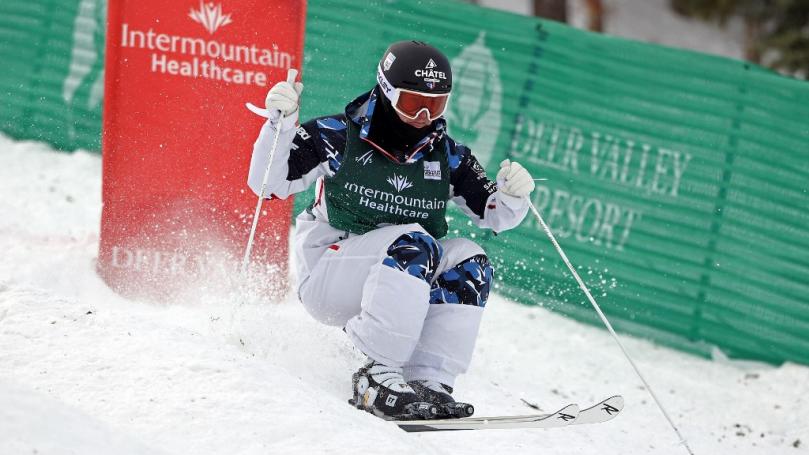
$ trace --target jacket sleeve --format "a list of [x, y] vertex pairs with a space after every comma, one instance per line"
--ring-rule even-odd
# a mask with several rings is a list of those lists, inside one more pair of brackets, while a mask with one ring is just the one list
[[309, 187], [318, 177], [329, 174], [329, 159], [322, 150], [324, 148], [317, 143], [316, 124], [313, 120], [296, 128], [297, 112], [291, 116], [280, 119], [276, 116], [267, 120], [262, 127], [254, 144], [248, 179], [248, 185], [256, 195], [260, 195], [265, 172], [270, 159], [270, 154], [276, 134], [280, 127], [280, 133], [263, 196], [268, 199], [277, 198], [286, 199], [289, 195], [303, 191]]
[[504, 194], [497, 189], [497, 184], [489, 179], [478, 161], [467, 147], [450, 141], [451, 147], [450, 158], [451, 172], [451, 191], [452, 199], [473, 222], [478, 227], [491, 229], [496, 232], [501, 232], [518, 226], [522, 221], [528, 212], [528, 198], [518, 198]]

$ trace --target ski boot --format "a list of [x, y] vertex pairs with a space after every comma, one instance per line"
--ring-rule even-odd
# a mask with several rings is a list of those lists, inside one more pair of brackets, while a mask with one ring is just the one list
[[349, 403], [361, 409], [387, 420], [411, 420], [436, 418], [439, 409], [435, 404], [422, 400], [405, 380], [402, 375], [402, 368], [390, 367], [369, 359], [367, 363], [352, 375], [353, 397]]
[[460, 418], [473, 416], [474, 410], [474, 406], [468, 403], [456, 402], [451, 395], [453, 388], [433, 380], [411, 380], [408, 383], [415, 392], [417, 397], [422, 401], [432, 403], [436, 405], [438, 409], [438, 413], [437, 418]]

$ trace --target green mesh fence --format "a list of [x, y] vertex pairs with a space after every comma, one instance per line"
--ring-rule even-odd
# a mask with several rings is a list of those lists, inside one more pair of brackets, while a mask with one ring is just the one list
[[[451, 135], [469, 146], [493, 176], [502, 158], [518, 160], [540, 178], [533, 200], [617, 329], [704, 355], [715, 345], [731, 356], [778, 362], [788, 360], [809, 364], [809, 152], [809, 85], [746, 63], [583, 32], [556, 23], [494, 11], [452, 1], [424, 0], [381, 1], [313, 0], [308, 3], [302, 119], [339, 112], [350, 99], [373, 86], [376, 63], [390, 41], [419, 38], [443, 49], [453, 62], [455, 85], [448, 117]], [[8, 0], [0, 4], [0, 54], [8, 69], [0, 78], [7, 108], [0, 112], [0, 128], [14, 136], [46, 140], [66, 149], [80, 148], [99, 149], [100, 97], [104, 8], [102, 0], [24, 2]], [[453, 212], [450, 235], [472, 237], [481, 242], [497, 266], [497, 291], [520, 302], [543, 305], [588, 323], [601, 324], [534, 219], [527, 219], [520, 228], [496, 236], [471, 226], [460, 212]], [[296, 212], [312, 199], [309, 194], [298, 198]]]
[[0, 73], [0, 92], [3, 96], [3, 108], [0, 112], [0, 129], [13, 137], [46, 141], [64, 150], [84, 149], [100, 150], [101, 106], [103, 91], [104, 40], [106, 17], [106, 2], [102, 0], [61, 1], [53, 0], [26, 1], [20, 0], [3, 0], [0, 4], [0, 61], [3, 67]]
[[[374, 67], [390, 41], [420, 38], [444, 50], [453, 62], [455, 82], [448, 119], [452, 136], [470, 146], [493, 177], [500, 160], [507, 157], [525, 164], [536, 177], [549, 179], [539, 184], [533, 200], [607, 315], [619, 329], [705, 355], [716, 345], [729, 355], [777, 362], [788, 360], [809, 363], [809, 194], [809, 85], [742, 62], [587, 33], [554, 23], [446, 1], [368, 2], [366, 7], [347, 0], [316, 0], [309, 3], [304, 72], [305, 90], [303, 118], [338, 112], [346, 102], [374, 85]], [[543, 305], [589, 323], [601, 323], [534, 219], [528, 219], [520, 228], [495, 236], [470, 226], [458, 211], [451, 225], [452, 234], [478, 238], [497, 265], [498, 291], [520, 302]], [[299, 197], [299, 209], [312, 198]]]

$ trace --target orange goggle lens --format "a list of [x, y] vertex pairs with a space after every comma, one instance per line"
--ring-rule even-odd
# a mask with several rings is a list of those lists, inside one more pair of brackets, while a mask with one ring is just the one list
[[397, 109], [402, 113], [414, 119], [423, 109], [427, 110], [431, 119], [435, 119], [441, 116], [446, 108], [449, 96], [449, 94], [434, 96], [426, 96], [413, 92], [401, 91], [396, 104]]

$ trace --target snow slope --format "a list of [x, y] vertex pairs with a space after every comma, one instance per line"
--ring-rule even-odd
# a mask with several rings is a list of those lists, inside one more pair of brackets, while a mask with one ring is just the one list
[[[618, 392], [626, 397], [625, 412], [608, 424], [562, 429], [410, 434], [347, 405], [351, 374], [363, 360], [339, 331], [314, 323], [292, 297], [282, 302], [266, 302], [259, 296], [233, 289], [191, 291], [179, 301], [164, 305], [127, 300], [112, 293], [94, 273], [100, 211], [100, 156], [87, 153], [59, 154], [38, 143], [17, 142], [0, 135], [0, 429], [0, 454], [238, 454], [387, 453], [410, 454], [529, 453], [623, 454], [686, 454], [608, 334], [536, 307], [525, 307], [495, 296], [488, 306], [471, 372], [458, 380], [456, 397], [476, 403], [478, 414], [531, 413], [524, 400], [549, 411], [573, 400], [585, 404]], [[809, 454], [809, 367], [793, 365], [774, 367], [703, 360], [665, 349], [640, 340], [625, 338], [625, 343], [697, 454]]]

